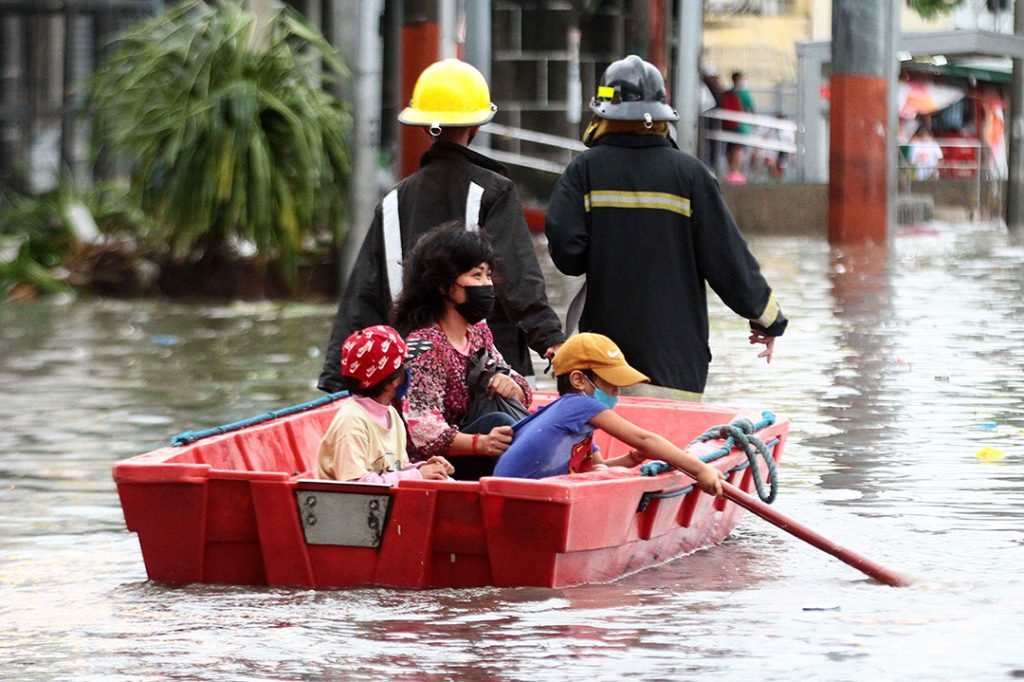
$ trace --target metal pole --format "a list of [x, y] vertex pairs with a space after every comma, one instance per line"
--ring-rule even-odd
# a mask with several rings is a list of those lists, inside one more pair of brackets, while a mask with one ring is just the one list
[[458, 10], [456, 0], [439, 0], [439, 23], [440, 39], [438, 49], [439, 59], [455, 58], [459, 56], [457, 52], [458, 40]]
[[[1024, 165], [1024, 156], [1021, 146], [1024, 141], [1024, 59], [1012, 59], [1012, 76], [1008, 149], [1008, 173], [1005, 217], [1008, 229], [1018, 238], [1024, 231]], [[1015, 0], [1014, 5], [1014, 34], [1018, 37], [1024, 37], [1024, 0]]]
[[700, 104], [699, 58], [702, 44], [703, 0], [682, 0], [679, 4], [677, 55], [672, 102], [678, 112], [679, 118], [677, 125], [677, 143], [680, 149], [695, 155], [698, 153], [698, 129]]
[[[888, 164], [886, 205], [887, 225], [897, 225], [897, 207], [896, 198], [898, 194], [898, 164], [900, 151], [898, 135], [899, 127], [899, 107], [898, 84], [902, 66], [897, 54], [897, 48], [900, 39], [902, 2], [889, 2], [890, 14], [887, 33], [883, 37], [887, 43], [888, 77], [888, 116], [887, 120], [888, 132]], [[892, 231], [886, 230], [886, 238], [891, 239]]]
[[491, 83], [491, 0], [472, 0], [466, 3], [466, 21], [465, 54], [466, 61], [476, 67], [484, 77], [487, 82]]
[[799, 148], [798, 159], [798, 177], [801, 182], [822, 183], [827, 181], [827, 160], [825, 156], [826, 142], [824, 129], [823, 106], [820, 91], [822, 83], [822, 65], [821, 50], [810, 44], [798, 44], [796, 48], [798, 60], [798, 106], [797, 122], [798, 128], [797, 143]]
[[[491, 33], [492, 29], [491, 18], [491, 0], [471, 0], [466, 3], [465, 18], [466, 24], [465, 47], [465, 60], [479, 70], [489, 84], [491, 83], [491, 56], [492, 46]], [[485, 149], [490, 148], [490, 135], [485, 132], [479, 132], [474, 141], [475, 146]], [[492, 93], [492, 102], [495, 94]]]
[[567, 30], [567, 49], [568, 53], [566, 87], [566, 120], [570, 125], [570, 134], [578, 131], [579, 124], [582, 120], [583, 102], [582, 85], [580, 69], [581, 62], [580, 55], [582, 32], [578, 24], [573, 23]]
[[345, 286], [372, 218], [380, 193], [377, 181], [377, 154], [381, 127], [382, 69], [382, 48], [379, 30], [384, 0], [359, 0], [356, 10], [357, 16], [353, 17], [351, 3], [340, 0], [335, 0], [333, 18], [335, 26], [334, 39], [338, 46], [350, 46], [346, 53], [353, 81], [347, 100], [352, 102], [353, 116], [352, 146], [350, 150], [351, 166], [349, 186], [349, 224], [341, 254], [339, 274], [341, 290]]

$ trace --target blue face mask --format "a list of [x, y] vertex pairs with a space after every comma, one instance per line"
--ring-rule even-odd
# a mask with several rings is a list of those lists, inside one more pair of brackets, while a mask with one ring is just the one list
[[408, 391], [411, 381], [411, 370], [406, 367], [403, 382], [396, 387], [395, 398], [397, 399], [403, 399]]
[[608, 409], [614, 409], [619, 399], [618, 396], [613, 395], [606, 392], [601, 389], [592, 381], [588, 379], [595, 389], [592, 397], [600, 402]]

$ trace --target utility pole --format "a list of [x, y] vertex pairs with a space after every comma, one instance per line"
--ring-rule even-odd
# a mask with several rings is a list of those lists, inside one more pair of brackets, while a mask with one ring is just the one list
[[892, 0], [833, 0], [832, 27], [831, 128], [830, 145], [828, 235], [831, 244], [887, 242], [890, 211], [890, 137], [889, 94], [895, 56], [895, 37]]
[[[474, 0], [466, 3], [465, 12], [465, 28], [464, 59], [478, 69], [484, 77], [487, 83], [491, 84], [492, 20], [492, 9], [490, 0]], [[475, 146], [481, 149], [486, 149], [490, 147], [490, 136], [483, 131], [479, 131], [474, 141]]]
[[487, 82], [491, 82], [492, 21], [491, 16], [491, 0], [474, 0], [466, 3], [465, 19], [466, 27], [464, 59], [479, 70]]
[[[1021, 149], [1024, 142], [1024, 59], [1013, 59], [1008, 148], [1008, 171], [1006, 213], [1006, 221], [1009, 231], [1019, 238], [1024, 233], [1024, 168], [1024, 154]], [[1018, 37], [1024, 37], [1024, 0], [1015, 0], [1014, 5], [1014, 34]]]
[[672, 102], [678, 113], [679, 119], [676, 126], [678, 148], [694, 155], [698, 155], [698, 128], [700, 109], [699, 59], [702, 43], [703, 9], [703, 0], [685, 0], [679, 3], [677, 57]]
[[352, 75], [351, 83], [338, 83], [338, 97], [353, 102], [353, 129], [351, 138], [348, 224], [341, 255], [339, 273], [341, 290], [345, 286], [372, 218], [374, 209], [380, 194], [377, 159], [381, 126], [382, 76], [382, 41], [380, 33], [380, 23], [384, 0], [360, 0], [356, 3], [334, 0], [332, 33], [335, 44], [341, 46]]

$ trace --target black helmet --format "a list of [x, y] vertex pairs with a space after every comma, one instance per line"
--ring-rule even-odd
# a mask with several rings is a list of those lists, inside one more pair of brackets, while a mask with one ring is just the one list
[[678, 113], [667, 104], [663, 76], [655, 66], [636, 55], [630, 55], [609, 65], [603, 74], [597, 94], [591, 101], [591, 108], [594, 113], [605, 119], [649, 122], [660, 121], [678, 121]]

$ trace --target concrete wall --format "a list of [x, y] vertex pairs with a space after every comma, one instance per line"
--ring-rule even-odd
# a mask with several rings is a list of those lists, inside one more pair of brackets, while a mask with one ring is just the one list
[[743, 234], [790, 234], [825, 235], [827, 230], [828, 186], [824, 184], [808, 184], [787, 183], [781, 184], [746, 185], [741, 186], [723, 185], [721, 191]]
[[[736, 186], [722, 185], [723, 195], [743, 234], [827, 235], [828, 187], [825, 183], [786, 183]], [[905, 199], [931, 198], [935, 211], [935, 215], [945, 220], [998, 220], [1003, 212], [1006, 181], [978, 183], [974, 180], [948, 180], [913, 182], [909, 190], [899, 196]]]

